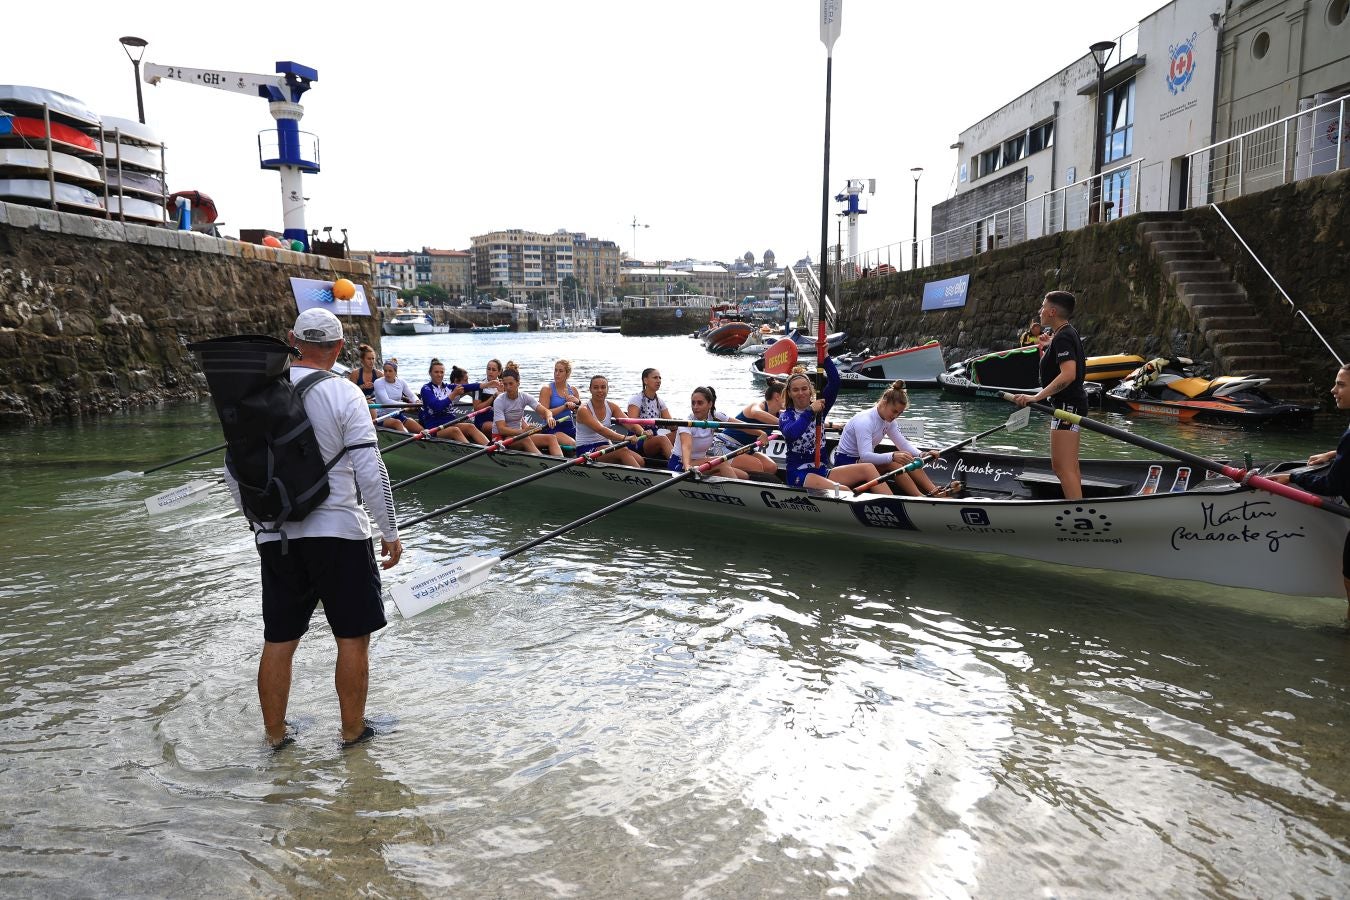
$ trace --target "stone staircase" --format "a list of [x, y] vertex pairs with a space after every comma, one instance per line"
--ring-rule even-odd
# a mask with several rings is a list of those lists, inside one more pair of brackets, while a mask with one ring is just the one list
[[1319, 401], [1312, 386], [1304, 381], [1290, 359], [1270, 335], [1269, 322], [1258, 314], [1241, 285], [1232, 280], [1230, 267], [1209, 249], [1198, 229], [1179, 218], [1148, 217], [1138, 227], [1139, 238], [1148, 247], [1181, 303], [1189, 310], [1197, 330], [1212, 352], [1217, 363], [1217, 374], [1254, 375], [1271, 379], [1264, 389], [1272, 396], [1289, 402], [1314, 404]]

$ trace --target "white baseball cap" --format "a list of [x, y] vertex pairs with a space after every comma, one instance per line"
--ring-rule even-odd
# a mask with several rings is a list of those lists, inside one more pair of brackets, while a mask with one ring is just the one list
[[296, 319], [293, 330], [296, 339], [312, 343], [324, 343], [336, 341], [343, 338], [343, 326], [335, 315], [327, 310], [318, 307], [305, 310]]

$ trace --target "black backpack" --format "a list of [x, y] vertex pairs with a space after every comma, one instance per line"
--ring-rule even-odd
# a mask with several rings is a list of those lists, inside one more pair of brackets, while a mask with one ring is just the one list
[[343, 448], [330, 460], [325, 461], [304, 406], [304, 395], [318, 383], [338, 376], [328, 371], [318, 371], [293, 384], [289, 372], [293, 348], [275, 338], [248, 335], [213, 339], [188, 345], [201, 362], [227, 442], [225, 465], [237, 482], [244, 514], [259, 533], [281, 533], [284, 553], [286, 541], [282, 527], [286, 522], [302, 520], [329, 495], [328, 471], [351, 448], [373, 446], [373, 442]]

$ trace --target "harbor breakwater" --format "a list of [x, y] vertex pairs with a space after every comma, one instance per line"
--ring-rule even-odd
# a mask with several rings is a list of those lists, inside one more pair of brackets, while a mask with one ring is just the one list
[[[861, 279], [844, 286], [837, 328], [848, 332], [850, 346], [881, 351], [936, 339], [942, 342], [949, 363], [980, 353], [1013, 347], [1047, 290], [1064, 289], [1074, 291], [1080, 302], [1075, 322], [1089, 354], [1138, 353], [1147, 357], [1171, 352], [1210, 362], [1213, 357], [1161, 265], [1150, 252], [1139, 225], [1158, 218], [1172, 218], [1197, 227], [1210, 249], [1228, 268], [1290, 364], [1320, 397], [1331, 380], [1335, 361], [1213, 210], [1206, 206], [1175, 213], [1136, 215], [917, 270]], [[1350, 348], [1350, 305], [1344, 301], [1350, 280], [1350, 172], [1345, 171], [1289, 184], [1222, 203], [1223, 212], [1302, 310], [1345, 359]], [[924, 283], [969, 274], [971, 278], [965, 307], [923, 313], [921, 305]]]
[[[296, 306], [289, 280], [292, 276], [330, 281], [342, 276], [367, 284], [366, 264], [177, 231], [0, 203], [0, 425], [39, 422], [199, 396], [206, 385], [186, 344], [220, 335], [257, 333], [284, 337], [294, 320]], [[343, 317], [350, 347], [361, 341], [379, 346], [380, 322], [377, 310], [373, 317]]]

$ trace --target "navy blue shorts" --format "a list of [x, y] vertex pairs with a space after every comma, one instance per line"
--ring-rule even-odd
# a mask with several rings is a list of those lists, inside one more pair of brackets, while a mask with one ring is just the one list
[[836, 450], [833, 456], [833, 466], [839, 466], [850, 465], [860, 462], [860, 458]]
[[320, 602], [335, 637], [352, 638], [367, 635], [386, 626], [379, 573], [371, 541], [324, 537], [290, 539], [287, 543], [287, 551], [283, 556], [281, 540], [258, 544], [261, 563], [264, 640], [273, 644], [299, 639], [307, 630], [315, 608]]
[[575, 451], [575, 456], [581, 456], [594, 450], [607, 446], [609, 442], [603, 441], [596, 442], [577, 445]]
[[786, 482], [789, 486], [796, 487], [802, 487], [808, 474], [815, 474], [823, 477], [827, 477], [827, 467], [807, 464], [786, 472]]

